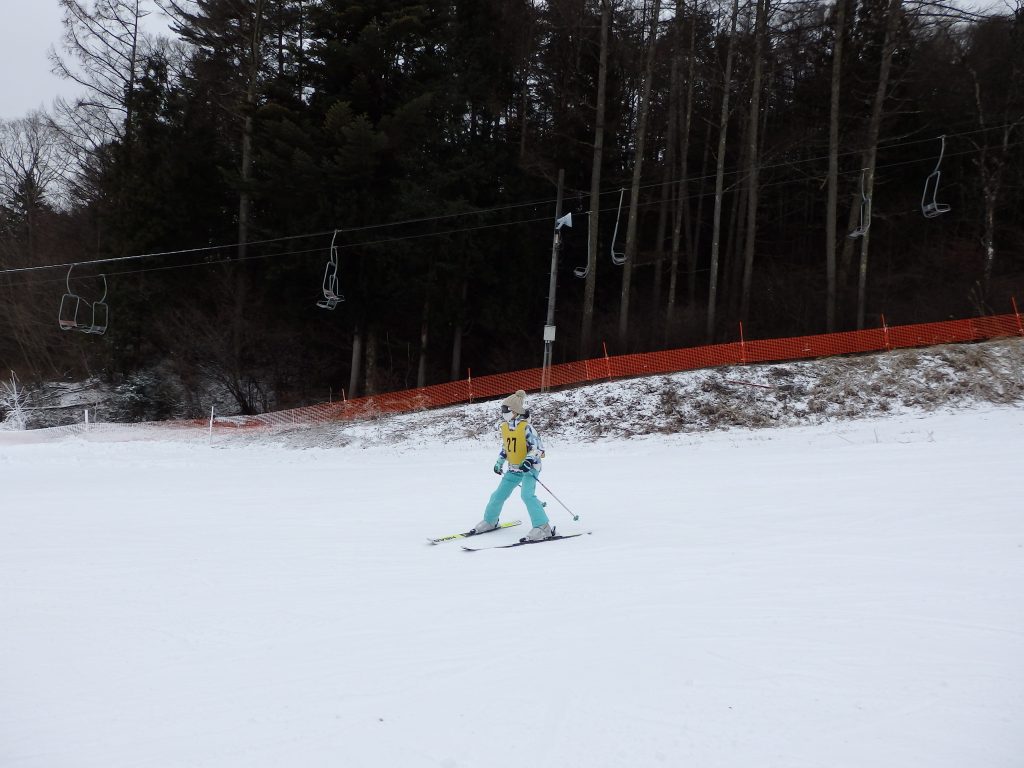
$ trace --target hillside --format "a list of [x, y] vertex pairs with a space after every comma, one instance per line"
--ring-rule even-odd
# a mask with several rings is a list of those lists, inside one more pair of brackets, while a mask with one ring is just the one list
[[[983, 404], [1007, 405], [1024, 401], [1024, 339], [1009, 339], [992, 342], [906, 350], [862, 356], [780, 364], [711, 369], [617, 381], [528, 396], [531, 418], [547, 439], [583, 441], [729, 429], [813, 425], [908, 412], [922, 413]], [[415, 446], [432, 440], [493, 439], [488, 426], [494, 417], [494, 403], [480, 403], [395, 416], [385, 415], [364, 422], [285, 428], [217, 438], [232, 442], [273, 441], [296, 448], [353, 445], [364, 447], [380, 443]]]
[[[982, 404], [1004, 405], [1024, 402], [1024, 339], [1011, 338], [991, 342], [942, 346], [783, 364], [740, 366], [614, 381], [529, 396], [532, 422], [544, 430], [545, 438], [586, 441], [657, 434], [691, 433], [743, 427], [756, 428], [812, 425], [907, 412], [922, 413]], [[293, 448], [419, 444], [427, 441], [490, 438], [489, 424], [495, 416], [493, 403], [484, 402], [398, 415], [384, 414], [363, 421], [247, 430], [218, 430], [214, 440], [222, 445], [269, 441]], [[108, 414], [126, 413], [132, 406], [115, 390], [90, 382], [31, 390], [26, 415], [30, 428], [61, 424], [74, 427], [35, 431], [32, 442], [70, 434], [82, 435], [83, 409], [89, 408], [93, 423], [88, 434], [107, 440], [151, 431], [152, 425], [115, 424]], [[20, 439], [8, 432], [15, 427], [10, 418], [0, 428], [8, 430], [6, 442]]]

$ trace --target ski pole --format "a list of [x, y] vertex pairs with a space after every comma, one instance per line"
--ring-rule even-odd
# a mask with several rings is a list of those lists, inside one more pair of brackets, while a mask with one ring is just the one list
[[571, 511], [539, 478], [538, 473], [534, 472], [531, 472], [538, 484], [539, 484], [571, 515], [574, 521], [579, 521], [579, 516]]

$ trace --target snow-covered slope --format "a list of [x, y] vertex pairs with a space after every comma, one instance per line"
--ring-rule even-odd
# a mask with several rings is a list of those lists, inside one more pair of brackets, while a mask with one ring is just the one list
[[[765, 368], [623, 382], [531, 399], [549, 449], [542, 480], [582, 518], [577, 523], [543, 490], [552, 519], [564, 532], [588, 530], [594, 535], [531, 547], [466, 554], [454, 542], [430, 547], [423, 539], [471, 527], [494, 485], [493, 404], [230, 440], [114, 441], [117, 427], [37, 445], [0, 441], [0, 763], [21, 768], [336, 766], [482, 768], [601, 766], [1019, 768], [1024, 751], [1024, 549], [1023, 408], [972, 398], [962, 407], [925, 411], [885, 384], [873, 402], [889, 402], [887, 416], [845, 421], [804, 407], [824, 377], [792, 364], [786, 377]], [[711, 407], [733, 414], [748, 396], [780, 427], [713, 429]], [[998, 386], [1013, 389], [1021, 371], [1008, 362]], [[480, 544], [515, 539], [520, 527], [480, 539]], [[527, 519], [515, 497], [503, 517]], [[691, 408], [710, 419], [689, 429]]]

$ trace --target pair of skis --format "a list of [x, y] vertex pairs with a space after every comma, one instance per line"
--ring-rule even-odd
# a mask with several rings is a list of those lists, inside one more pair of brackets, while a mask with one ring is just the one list
[[[556, 535], [548, 538], [535, 541], [530, 541], [524, 538], [510, 544], [476, 547], [463, 546], [462, 549], [469, 552], [478, 551], [485, 549], [510, 548], [578, 537], [588, 532], [565, 535], [557, 535], [557, 529], [553, 529]], [[495, 531], [520, 525], [522, 521], [516, 520], [499, 524], [498, 527], [482, 533], [471, 531], [436, 538], [428, 539], [428, 543], [435, 545], [445, 541], [474, 537]]]

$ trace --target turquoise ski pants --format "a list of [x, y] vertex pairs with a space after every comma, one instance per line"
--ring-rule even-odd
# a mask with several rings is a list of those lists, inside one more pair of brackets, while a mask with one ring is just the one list
[[484, 518], [488, 523], [497, 523], [503, 506], [506, 501], [517, 487], [521, 485], [521, 497], [528, 510], [533, 527], [539, 527], [549, 523], [549, 521], [543, 506], [536, 496], [535, 492], [537, 481], [534, 474], [508, 471], [503, 475], [497, 488], [492, 494], [485, 509]]

